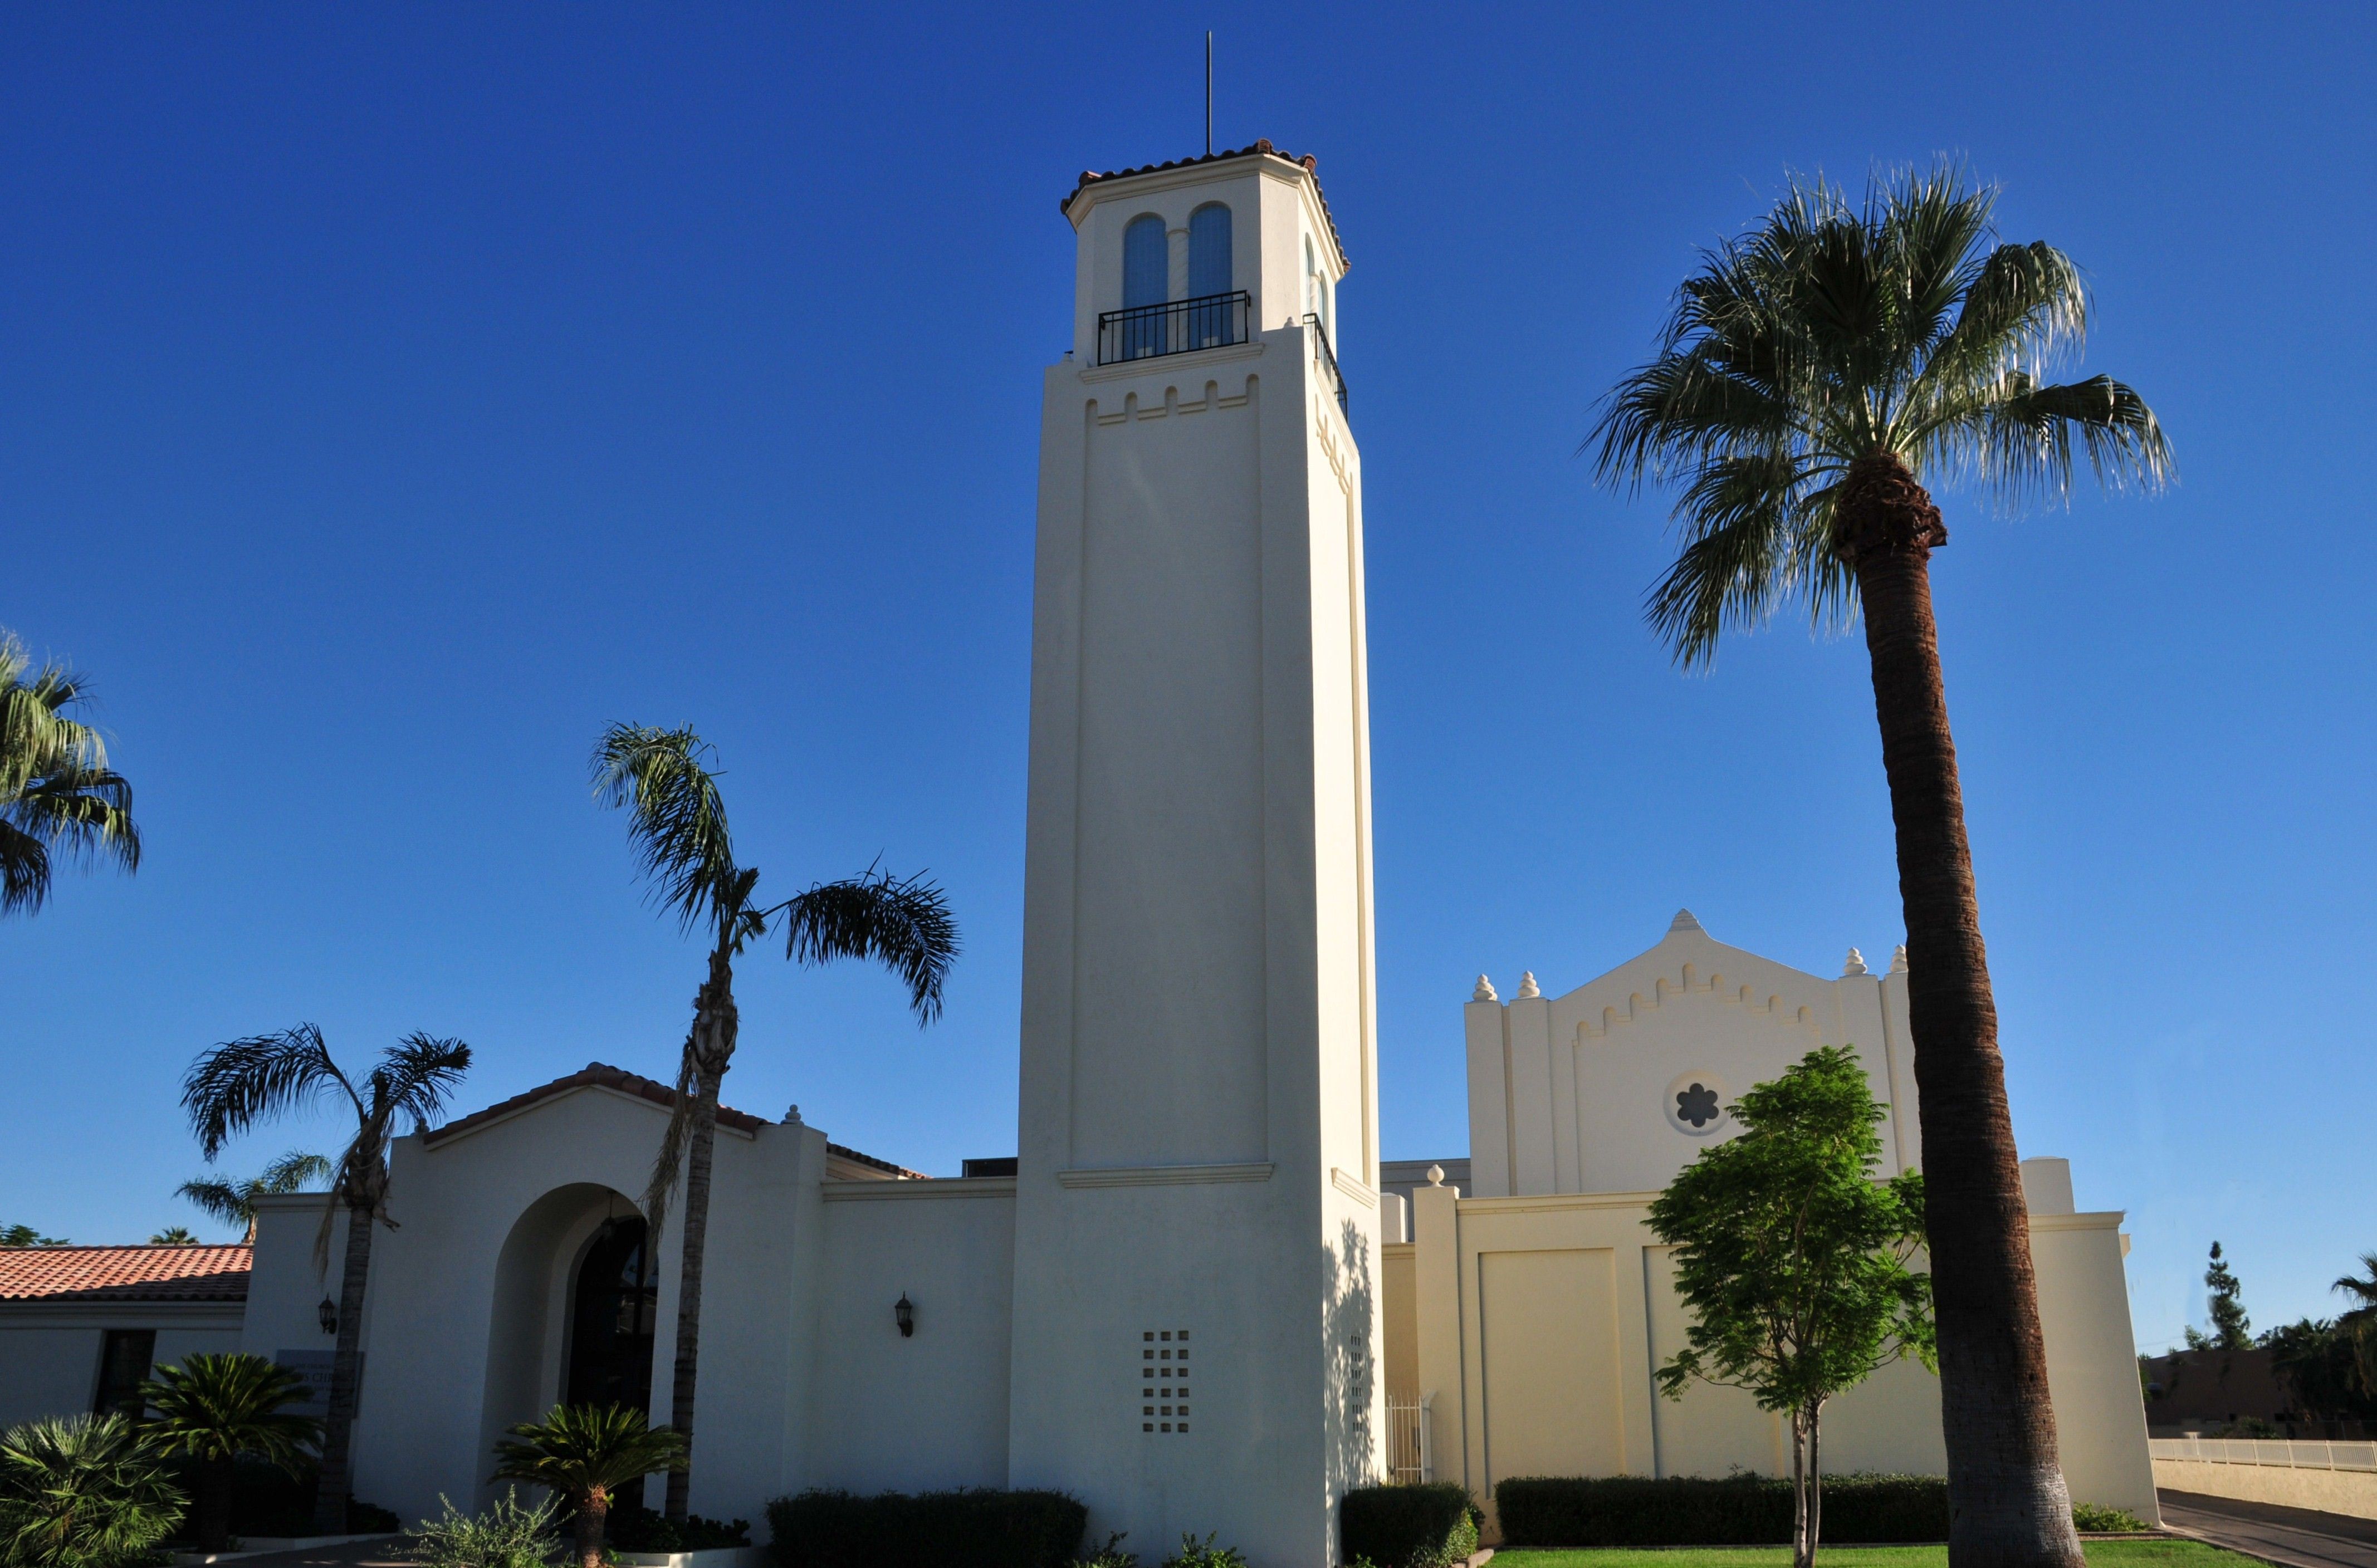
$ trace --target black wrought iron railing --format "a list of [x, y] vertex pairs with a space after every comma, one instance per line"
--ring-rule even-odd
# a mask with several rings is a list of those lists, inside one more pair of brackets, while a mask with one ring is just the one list
[[1322, 361], [1333, 383], [1342, 412], [1349, 412], [1347, 386], [1337, 363], [1326, 327], [1316, 314], [1307, 313], [1304, 317], [1304, 323], [1314, 330]]
[[1248, 340], [1250, 295], [1241, 291], [1137, 306], [1101, 314], [1098, 323], [1098, 364], [1106, 364], [1243, 343]]

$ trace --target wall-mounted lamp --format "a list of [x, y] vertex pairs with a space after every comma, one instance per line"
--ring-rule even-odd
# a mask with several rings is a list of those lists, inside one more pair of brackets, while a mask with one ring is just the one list
[[902, 1337], [913, 1337], [914, 1324], [914, 1308], [903, 1291], [893, 1310], [899, 1331]]
[[334, 1302], [326, 1296], [321, 1301], [317, 1309], [317, 1317], [322, 1332], [326, 1335], [335, 1335], [339, 1325], [338, 1311]]

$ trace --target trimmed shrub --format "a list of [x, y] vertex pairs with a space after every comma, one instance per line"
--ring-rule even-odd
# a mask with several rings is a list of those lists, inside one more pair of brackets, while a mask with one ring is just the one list
[[[1512, 1478], [1498, 1483], [1494, 1494], [1504, 1540], [1511, 1546], [1583, 1547], [1786, 1544], [1790, 1539], [1794, 1511], [1793, 1488], [1788, 1479], [1738, 1474], [1728, 1478]], [[1822, 1479], [1822, 1539], [1833, 1543], [1940, 1542], [1948, 1537], [1949, 1512], [1944, 1477], [1851, 1474]]]
[[750, 1544], [748, 1521], [738, 1519], [725, 1522], [691, 1514], [681, 1523], [671, 1521], [663, 1514], [641, 1505], [610, 1510], [605, 1522], [605, 1544], [614, 1550], [631, 1552], [671, 1553], [742, 1547]]
[[1350, 1490], [1342, 1500], [1340, 1557], [1348, 1563], [1363, 1559], [1377, 1568], [1441, 1568], [1464, 1560], [1477, 1550], [1477, 1528], [1467, 1491], [1454, 1482], [1437, 1482], [1414, 1485], [1380, 1485]]
[[2075, 1528], [2081, 1532], [2112, 1534], [2146, 1532], [2149, 1528], [2137, 1515], [2120, 1508], [2086, 1503], [2073, 1503], [2072, 1509]]
[[917, 1494], [892, 1492], [864, 1496], [839, 1491], [812, 1491], [770, 1503], [767, 1512], [771, 1531], [770, 1556], [777, 1568], [1069, 1568], [1087, 1525], [1087, 1508], [1069, 1495], [1055, 1491], [973, 1489]]

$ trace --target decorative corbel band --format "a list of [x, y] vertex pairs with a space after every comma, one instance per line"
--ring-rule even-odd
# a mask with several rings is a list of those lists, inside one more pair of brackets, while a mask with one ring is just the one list
[[1341, 1168], [1332, 1167], [1331, 1172], [1332, 1184], [1343, 1193], [1367, 1206], [1376, 1208], [1379, 1201], [1377, 1193], [1356, 1178], [1347, 1173]]

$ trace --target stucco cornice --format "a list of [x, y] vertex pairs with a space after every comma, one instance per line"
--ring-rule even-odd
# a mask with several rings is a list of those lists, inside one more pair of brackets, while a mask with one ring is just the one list
[[1276, 1169], [1272, 1161], [1237, 1163], [1063, 1169], [1056, 1173], [1059, 1185], [1069, 1188], [1194, 1184], [1229, 1182], [1268, 1182]]
[[2117, 1230], [2127, 1211], [2097, 1211], [2060, 1215], [2033, 1214], [2028, 1217], [2028, 1228], [2034, 1231], [2050, 1231]]
[[949, 1179], [828, 1181], [820, 1183], [820, 1194], [825, 1202], [918, 1201], [1012, 1198], [1017, 1183], [1012, 1177]]

